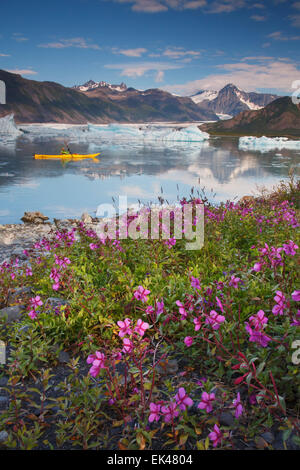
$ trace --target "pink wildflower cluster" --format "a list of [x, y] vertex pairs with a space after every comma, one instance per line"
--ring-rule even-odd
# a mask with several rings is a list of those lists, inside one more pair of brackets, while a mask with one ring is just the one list
[[254, 342], [263, 347], [267, 347], [268, 344], [272, 339], [266, 335], [265, 335], [263, 331], [267, 324], [268, 320], [263, 310], [259, 310], [259, 312], [255, 315], [250, 317], [249, 322], [245, 322], [245, 328], [249, 335], [249, 341]]
[[[130, 354], [134, 349], [134, 345], [133, 340], [137, 337], [133, 335], [133, 332], [137, 333], [141, 337], [143, 337], [146, 331], [150, 326], [146, 321], [145, 323], [142, 319], [138, 319], [135, 328], [131, 327], [131, 321], [128, 317], [123, 321], [118, 321], [117, 324], [120, 329], [119, 331], [119, 335], [123, 340], [123, 347], [122, 351], [126, 354]], [[129, 336], [129, 338], [124, 336]]]
[[150, 290], [148, 290], [144, 288], [140, 285], [134, 292], [134, 297], [138, 300], [139, 300], [144, 303], [148, 301], [148, 294], [150, 294]]
[[294, 256], [298, 247], [291, 239], [286, 243], [284, 243], [282, 247], [277, 248], [273, 246], [269, 247], [269, 246], [266, 242], [263, 248], [259, 248], [260, 260], [253, 265], [253, 270], [257, 272], [261, 271], [263, 266], [268, 267], [276, 268], [279, 266], [283, 266], [284, 262], [282, 257], [283, 253], [288, 256]]
[[206, 316], [206, 318], [205, 322], [210, 325], [211, 325], [214, 330], [218, 330], [223, 322], [225, 322], [225, 318], [223, 315], [219, 315], [216, 311], [212, 310], [209, 315], [210, 316]]
[[211, 441], [212, 441], [213, 445], [213, 447], [217, 447], [221, 442], [223, 437], [223, 434], [219, 428], [217, 424], [215, 424], [213, 430], [208, 436]]
[[101, 369], [105, 369], [106, 368], [105, 363], [105, 359], [106, 359], [104, 354], [98, 351], [95, 352], [95, 353], [88, 356], [87, 361], [88, 364], [92, 364], [92, 366], [89, 371], [89, 374], [93, 377], [97, 377], [99, 374]]
[[182, 386], [178, 391], [174, 398], [174, 401], [167, 403], [161, 402], [157, 403], [150, 403], [150, 409], [149, 422], [158, 422], [161, 417], [163, 418], [165, 423], [173, 422], [175, 418], [179, 416], [180, 412], [185, 410], [193, 405], [193, 401], [187, 394], [184, 388]]
[[275, 315], [283, 315], [284, 313], [284, 309], [287, 307], [285, 295], [280, 291], [276, 291], [276, 295], [274, 298], [275, 303], [276, 301], [276, 305], [273, 307], [272, 312]]
[[38, 307], [43, 305], [43, 301], [41, 300], [40, 296], [37, 296], [30, 299], [30, 310], [28, 314], [31, 319], [36, 319], [37, 317], [37, 311]]
[[55, 257], [55, 261], [54, 265], [51, 270], [49, 278], [53, 281], [52, 288], [52, 289], [56, 291], [59, 290], [60, 286], [60, 281], [62, 274], [62, 270], [68, 266], [71, 262], [69, 258], [65, 257], [60, 257], [55, 254], [54, 257]]

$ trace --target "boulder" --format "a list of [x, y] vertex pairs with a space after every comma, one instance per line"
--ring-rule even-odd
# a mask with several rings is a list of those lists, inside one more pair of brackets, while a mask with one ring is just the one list
[[12, 322], [20, 320], [22, 317], [22, 311], [24, 310], [24, 306], [22, 305], [16, 305], [18, 306], [7, 307], [0, 310], [0, 318], [8, 317], [7, 318], [6, 323], [12, 323]]
[[21, 219], [24, 223], [35, 224], [39, 224], [43, 223], [47, 220], [49, 220], [49, 218], [48, 217], [43, 215], [41, 212], [37, 211], [35, 212], [25, 212], [23, 217]]

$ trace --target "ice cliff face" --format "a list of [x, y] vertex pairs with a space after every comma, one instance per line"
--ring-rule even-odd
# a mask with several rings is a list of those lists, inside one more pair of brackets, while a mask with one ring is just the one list
[[104, 138], [123, 139], [151, 141], [174, 142], [200, 142], [209, 139], [209, 134], [200, 130], [197, 125], [192, 125], [180, 128], [159, 126], [130, 126], [114, 124], [106, 126], [100, 126], [89, 124], [88, 127], [88, 131]]
[[6, 140], [5, 139], [7, 138], [16, 137], [22, 134], [22, 133], [17, 127], [14, 120], [14, 116], [15, 115], [11, 114], [0, 118], [0, 139]]

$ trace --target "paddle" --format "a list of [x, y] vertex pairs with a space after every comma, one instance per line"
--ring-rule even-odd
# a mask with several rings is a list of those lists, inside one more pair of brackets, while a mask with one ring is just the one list
[[72, 157], [73, 159], [74, 157], [72, 153], [70, 150], [70, 149], [66, 141], [64, 141], [65, 147], [66, 145], [68, 152], [69, 150], [69, 153]]

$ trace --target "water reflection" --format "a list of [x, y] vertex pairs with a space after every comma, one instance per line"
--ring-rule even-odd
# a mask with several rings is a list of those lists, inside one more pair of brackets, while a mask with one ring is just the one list
[[113, 144], [107, 141], [94, 140], [86, 142], [72, 141], [71, 150], [75, 153], [92, 153], [101, 152], [98, 163], [91, 160], [75, 161], [33, 160], [34, 153], [57, 153], [64, 144], [63, 138], [38, 139], [30, 141], [23, 137], [8, 146], [0, 146], [0, 223], [17, 222], [26, 210], [42, 210], [50, 217], [71, 217], [80, 215], [85, 210], [92, 212], [96, 210], [97, 205], [103, 202], [111, 202], [111, 198], [126, 193], [130, 202], [155, 200], [161, 193], [161, 186], [165, 196], [170, 202], [176, 200], [178, 194], [188, 196], [192, 186], [205, 189], [209, 197], [216, 191], [215, 202], [253, 193], [257, 185], [271, 186], [287, 176], [291, 167], [295, 168], [295, 173], [299, 175], [299, 151], [294, 150], [272, 151], [262, 154], [257, 151], [243, 151], [238, 149], [238, 140], [233, 138], [214, 138], [204, 142], [178, 142], [169, 144], [136, 142]]

